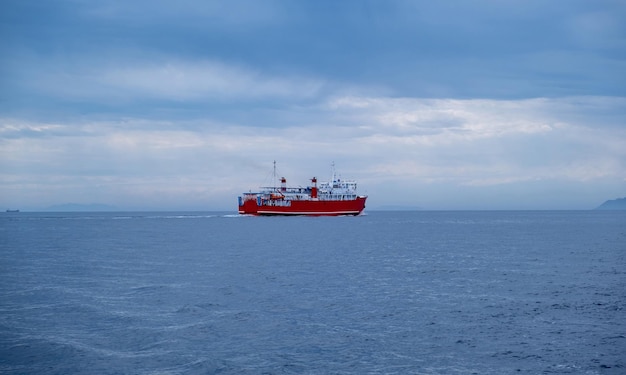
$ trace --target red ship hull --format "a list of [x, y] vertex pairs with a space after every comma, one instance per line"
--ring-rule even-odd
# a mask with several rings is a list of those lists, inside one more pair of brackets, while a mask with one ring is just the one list
[[274, 205], [271, 203], [259, 205], [257, 199], [250, 197], [239, 204], [239, 213], [242, 214], [271, 216], [272, 215], [297, 215], [322, 216], [359, 215], [365, 208], [366, 197], [360, 196], [352, 200], [294, 200], [289, 202], [289, 205]]

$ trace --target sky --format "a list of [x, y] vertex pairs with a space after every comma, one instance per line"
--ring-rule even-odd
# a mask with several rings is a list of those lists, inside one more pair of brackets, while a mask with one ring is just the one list
[[278, 172], [292, 186], [306, 186], [310, 178], [329, 179], [333, 162], [341, 178], [358, 180], [359, 193], [368, 195], [368, 209], [400, 207], [433, 210], [546, 209], [592, 209], [607, 200], [626, 196], [626, 2], [618, 0], [553, 1], [525, 0], [386, 0], [302, 1], [112, 0], [3, 0], [0, 4], [0, 209], [42, 210], [58, 204], [106, 204], [121, 210], [236, 210], [237, 196], [267, 184], [275, 160]]

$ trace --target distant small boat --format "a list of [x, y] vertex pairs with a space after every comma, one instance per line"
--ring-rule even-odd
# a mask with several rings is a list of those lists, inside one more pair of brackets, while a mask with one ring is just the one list
[[16, 213], [21, 211], [18, 209], [7, 209], [6, 212], [9, 213]]

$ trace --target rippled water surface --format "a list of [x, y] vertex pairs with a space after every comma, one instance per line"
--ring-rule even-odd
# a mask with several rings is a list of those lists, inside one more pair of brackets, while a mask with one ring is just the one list
[[0, 374], [423, 374], [626, 374], [626, 212], [373, 212], [357, 217], [248, 217], [218, 213], [0, 213]]

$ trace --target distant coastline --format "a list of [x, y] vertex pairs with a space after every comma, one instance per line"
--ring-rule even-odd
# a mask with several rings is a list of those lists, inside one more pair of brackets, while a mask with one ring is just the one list
[[115, 211], [118, 209], [114, 206], [103, 204], [96, 203], [88, 204], [66, 203], [67, 204], [62, 204], [50, 206], [44, 209], [44, 211], [51, 212], [87, 212], [110, 211]]
[[[5, 213], [30, 212], [106, 212], [129, 211], [134, 211], [107, 204], [97, 203], [84, 204], [78, 203], [63, 203], [40, 208], [31, 208], [23, 210], [19, 209], [6, 209]], [[423, 211], [438, 210], [447, 211], [451, 209], [430, 209], [418, 206], [404, 205], [380, 205], [378, 206], [368, 207], [366, 211]], [[626, 210], [626, 197], [609, 200], [590, 210]], [[143, 209], [138, 211], [190, 211], [205, 211], [207, 210], [180, 209], [171, 210], [171, 209], [158, 208], [156, 209]], [[230, 211], [227, 209], [208, 209], [208, 211]], [[472, 209], [480, 211], [483, 210], [490, 211], [490, 209]], [[458, 209], [456, 210], [464, 211], [464, 209]]]
[[416, 211], [423, 210], [423, 208], [415, 206], [411, 206], [391, 205], [384, 205], [382, 206], [378, 206], [370, 208], [369, 210], [374, 211]]
[[626, 210], [626, 197], [624, 198], [619, 198], [612, 200], [608, 200], [606, 201], [601, 205], [596, 208], [596, 210]]

